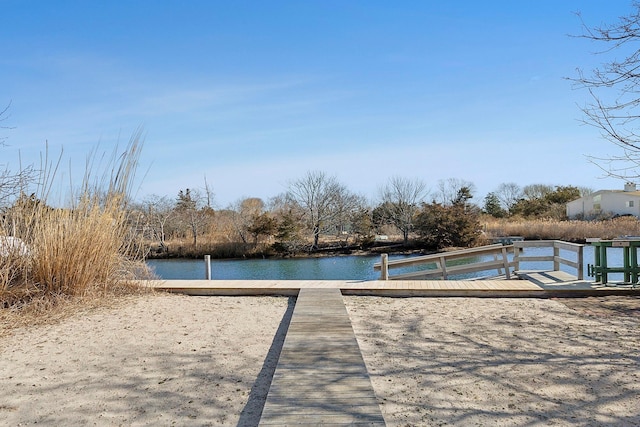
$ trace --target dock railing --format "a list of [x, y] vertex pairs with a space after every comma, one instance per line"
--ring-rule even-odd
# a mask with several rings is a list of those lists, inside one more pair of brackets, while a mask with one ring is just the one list
[[[595, 278], [595, 281], [603, 284], [607, 284], [609, 280], [609, 274], [620, 273], [624, 275], [624, 283], [638, 284], [640, 280], [639, 252], [640, 246], [640, 238], [636, 237], [624, 237], [611, 240], [593, 239], [589, 240], [594, 249], [594, 264], [588, 266], [588, 275]], [[608, 249], [615, 249], [613, 248], [622, 249], [623, 261], [623, 265], [613, 266], [608, 265]]]
[[[507, 279], [511, 278], [510, 268], [514, 265], [508, 258], [508, 254], [514, 251], [513, 245], [494, 244], [486, 246], [414, 257], [389, 261], [387, 254], [382, 254], [380, 263], [374, 263], [374, 270], [381, 271], [381, 280], [414, 280], [440, 278], [446, 280], [448, 276], [454, 274], [473, 273], [485, 271], [496, 270], [498, 275], [505, 275]], [[388, 271], [391, 269], [408, 267], [417, 265], [431, 266], [431, 268], [418, 271], [390, 276]], [[451, 261], [459, 260], [467, 258], [476, 258], [489, 255], [494, 259], [457, 265], [452, 265]]]
[[[514, 241], [513, 245], [515, 249], [513, 261], [514, 267], [516, 271], [521, 271], [522, 263], [533, 262], [551, 262], [553, 271], [559, 271], [562, 264], [576, 269], [576, 276], [578, 280], [583, 280], [584, 276], [583, 272], [584, 254], [584, 245], [557, 240], [540, 240], [538, 241]], [[526, 248], [553, 248], [553, 254], [544, 256], [537, 255], [535, 256], [530, 256], [526, 254]], [[575, 260], [565, 258], [563, 251], [569, 252], [574, 254]]]

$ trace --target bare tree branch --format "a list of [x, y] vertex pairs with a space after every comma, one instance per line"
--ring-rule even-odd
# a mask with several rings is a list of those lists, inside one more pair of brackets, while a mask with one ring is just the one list
[[[11, 100], [9, 102], [5, 108], [1, 111], [0, 112], [0, 129], [13, 129], [13, 127], [10, 127], [2, 125], [1, 123], [5, 121], [9, 118], [8, 112], [10, 108], [11, 104]], [[3, 135], [0, 135], [0, 146], [6, 145], [6, 141], [8, 137]]]
[[640, 134], [637, 121], [640, 117], [640, 50], [637, 45], [640, 40], [640, 2], [634, 0], [630, 14], [619, 18], [618, 22], [591, 28], [582, 21], [583, 33], [577, 37], [589, 40], [601, 47], [595, 54], [604, 56], [603, 64], [587, 73], [578, 67], [577, 77], [569, 79], [576, 88], [587, 90], [591, 101], [580, 107], [585, 116], [583, 122], [598, 129], [603, 137], [618, 147], [619, 153], [603, 158], [590, 156], [589, 160], [600, 168], [608, 175], [628, 180], [640, 178]]

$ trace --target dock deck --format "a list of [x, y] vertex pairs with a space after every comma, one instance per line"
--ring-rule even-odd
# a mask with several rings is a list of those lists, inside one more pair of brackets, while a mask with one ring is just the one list
[[301, 289], [340, 289], [343, 295], [356, 295], [396, 297], [443, 297], [538, 298], [566, 296], [640, 295], [640, 287], [628, 285], [601, 284], [577, 279], [561, 272], [528, 272], [520, 275], [527, 280], [430, 280], [358, 281], [280, 280], [172, 280], [148, 282], [148, 286], [163, 291], [193, 295], [244, 296], [271, 295], [297, 296]]

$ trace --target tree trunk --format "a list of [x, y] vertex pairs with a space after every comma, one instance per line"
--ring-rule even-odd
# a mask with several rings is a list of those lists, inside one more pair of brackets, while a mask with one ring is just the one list
[[197, 226], [194, 224], [192, 224], [192, 230], [193, 244], [195, 249], [197, 250]]
[[319, 237], [320, 229], [319, 225], [314, 225], [313, 232], [314, 238], [314, 242], [312, 248], [312, 249], [316, 250], [318, 249], [319, 241]]

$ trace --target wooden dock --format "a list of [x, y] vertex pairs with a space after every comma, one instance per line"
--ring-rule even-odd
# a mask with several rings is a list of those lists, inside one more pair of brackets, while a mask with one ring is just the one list
[[550, 272], [519, 272], [520, 277], [527, 280], [429, 280], [357, 281], [281, 280], [175, 280], [144, 282], [147, 286], [163, 291], [193, 295], [246, 296], [269, 295], [297, 296], [301, 289], [340, 289], [343, 295], [357, 295], [391, 297], [475, 297], [498, 298], [535, 298], [584, 296], [627, 295], [640, 295], [640, 287], [628, 285], [601, 284], [577, 279], [565, 273], [549, 271]]
[[353, 426], [384, 426], [385, 424], [341, 294], [338, 288], [306, 288], [300, 290], [294, 311], [261, 417], [260, 426], [312, 425]]

